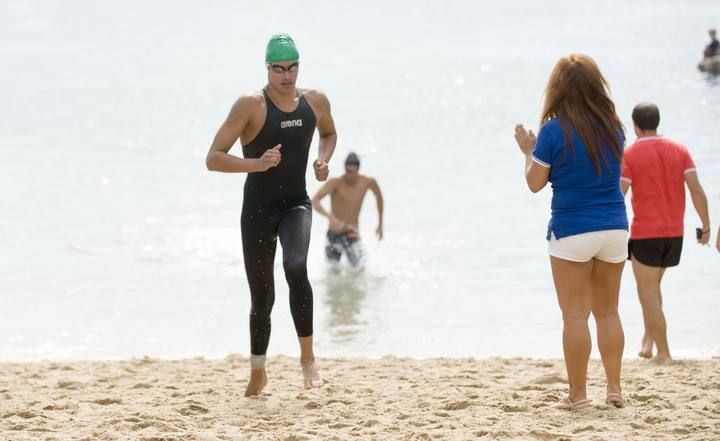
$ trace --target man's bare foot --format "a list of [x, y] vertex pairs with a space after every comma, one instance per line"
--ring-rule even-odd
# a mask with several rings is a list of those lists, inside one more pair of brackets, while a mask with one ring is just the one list
[[656, 365], [666, 365], [672, 363], [672, 359], [670, 355], [662, 355], [658, 354], [653, 358], [649, 361], [653, 364]]
[[259, 395], [268, 382], [266, 373], [265, 369], [251, 369], [251, 376], [247, 388], [245, 392], [245, 397], [254, 396]]
[[640, 353], [639, 351], [638, 355], [642, 358], [651, 359], [653, 355], [652, 350], [653, 352], [653, 341], [645, 335], [642, 340]]
[[304, 389], [318, 388], [323, 386], [324, 382], [316, 368], [313, 361], [308, 362], [301, 362], [302, 369], [304, 380]]

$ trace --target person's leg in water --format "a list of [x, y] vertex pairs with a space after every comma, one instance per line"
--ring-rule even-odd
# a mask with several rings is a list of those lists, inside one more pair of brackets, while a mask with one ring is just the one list
[[667, 339], [667, 329], [666, 320], [662, 308], [660, 283], [664, 274], [664, 268], [645, 265], [636, 258], [632, 258], [632, 263], [633, 271], [635, 276], [639, 298], [642, 308], [645, 327], [645, 333], [651, 342], [657, 346], [657, 354], [652, 360], [657, 363], [664, 364], [672, 360]]
[[356, 271], [360, 272], [364, 270], [364, 266], [362, 264], [363, 254], [359, 235], [355, 234], [351, 236], [347, 234], [342, 236], [342, 244], [347, 258], [350, 264]]
[[324, 383], [314, 364], [315, 360], [313, 349], [313, 294], [307, 272], [307, 258], [309, 246], [312, 217], [312, 208], [308, 203], [290, 209], [283, 213], [278, 229], [279, 238], [283, 251], [283, 265], [290, 292], [289, 296], [291, 313], [299, 340], [301, 352], [300, 361], [304, 379], [304, 388], [320, 387]]
[[340, 271], [339, 265], [342, 255], [342, 247], [339, 241], [341, 235], [328, 231], [326, 235], [326, 242], [325, 253], [327, 262], [329, 263], [329, 267], [331, 271], [336, 273]]
[[244, 262], [251, 295], [250, 328], [251, 348], [251, 373], [249, 382], [244, 396], [259, 395], [268, 382], [265, 367], [265, 361], [271, 330], [271, 323], [270, 316], [275, 299], [273, 268], [277, 242], [273, 219], [259, 219], [257, 215], [252, 214], [253, 207], [244, 207], [241, 223]]
[[607, 379], [607, 403], [617, 407], [623, 407], [623, 402], [621, 396], [621, 375], [622, 357], [624, 349], [624, 334], [618, 311], [618, 303], [622, 272], [625, 262], [617, 263], [611, 263], [600, 260], [594, 258], [591, 282], [592, 312], [596, 322], [598, 345]]
[[587, 380], [587, 369], [591, 348], [591, 338], [588, 326], [588, 320], [591, 309], [591, 278], [593, 270], [593, 260], [586, 262], [575, 262], [550, 256], [554, 284], [563, 319], [563, 351], [569, 382], [569, 390], [568, 399], [572, 404], [587, 400], [586, 384]]

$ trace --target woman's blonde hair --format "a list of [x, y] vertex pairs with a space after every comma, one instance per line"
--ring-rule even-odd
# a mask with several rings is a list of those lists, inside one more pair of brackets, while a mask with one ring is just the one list
[[609, 96], [609, 86], [592, 57], [582, 54], [572, 54], [560, 59], [556, 64], [551, 74], [546, 88], [544, 104], [540, 124], [557, 117], [562, 127], [566, 147], [572, 145], [573, 131], [578, 135], [585, 145], [598, 175], [602, 174], [601, 159], [606, 165], [609, 161], [605, 153], [608, 149], [619, 163], [622, 159], [623, 149], [624, 127], [616, 113], [614, 104]]

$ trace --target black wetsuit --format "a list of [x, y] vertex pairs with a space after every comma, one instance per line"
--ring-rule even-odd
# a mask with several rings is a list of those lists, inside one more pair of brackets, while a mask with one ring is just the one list
[[280, 143], [282, 159], [279, 165], [264, 172], [250, 173], [245, 181], [241, 226], [244, 260], [247, 277], [251, 293], [250, 329], [251, 343], [251, 354], [264, 355], [267, 351], [271, 327], [270, 316], [275, 297], [273, 270], [277, 239], [279, 237], [283, 252], [283, 265], [289, 289], [290, 308], [298, 337], [312, 336], [313, 330], [313, 304], [312, 289], [307, 276], [307, 256], [309, 245], [312, 213], [311, 204], [306, 191], [305, 177], [310, 146], [316, 125], [316, 116], [303, 95], [299, 95], [298, 107], [293, 112], [284, 112], [275, 105], [264, 90], [267, 111], [265, 123], [255, 139], [243, 147], [244, 158], [259, 158], [268, 149]]

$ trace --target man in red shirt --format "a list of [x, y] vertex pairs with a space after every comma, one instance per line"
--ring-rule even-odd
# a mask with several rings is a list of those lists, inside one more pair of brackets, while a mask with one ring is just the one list
[[660, 119], [658, 107], [651, 103], [641, 103], [634, 108], [632, 115], [637, 140], [624, 151], [621, 184], [624, 194], [632, 186], [632, 198], [633, 214], [628, 251], [636, 281], [638, 293], [643, 312], [645, 331], [639, 356], [646, 358], [652, 358], [653, 345], [657, 345], [657, 354], [653, 361], [667, 364], [671, 359], [667, 338], [666, 320], [662, 310], [661, 281], [666, 268], [678, 265], [681, 253], [684, 229], [685, 185], [688, 187], [694, 207], [702, 223], [702, 232], [697, 242], [704, 245], [710, 240], [710, 225], [707, 200], [696, 171], [695, 165], [687, 148], [673, 140], [657, 135], [657, 128]]

